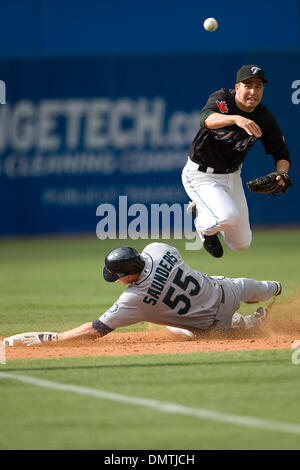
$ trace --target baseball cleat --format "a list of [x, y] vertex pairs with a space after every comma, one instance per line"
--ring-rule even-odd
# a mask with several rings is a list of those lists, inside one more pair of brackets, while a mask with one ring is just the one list
[[260, 324], [263, 320], [265, 320], [267, 316], [267, 309], [264, 307], [262, 306], [258, 308], [256, 312], [253, 313], [253, 314]]
[[197, 215], [196, 204], [195, 202], [191, 201], [190, 201], [188, 205], [186, 210], [187, 214], [191, 216], [195, 216]]
[[191, 338], [193, 338], [196, 336], [189, 330], [183, 329], [181, 328], [166, 326], [167, 329], [173, 333], [176, 334], [187, 336]]
[[[249, 315], [244, 316], [243, 318], [244, 324], [244, 328], [249, 329], [261, 326], [261, 323], [266, 319], [267, 315], [267, 308], [261, 306], [253, 313]], [[241, 325], [237, 325], [238, 328]]]
[[204, 235], [204, 238], [203, 245], [207, 252], [216, 258], [221, 258], [223, 255], [223, 248], [218, 238], [217, 234], [210, 236]]
[[276, 292], [275, 292], [274, 296], [277, 296], [281, 294], [282, 292], [282, 286], [280, 282], [274, 281], [273, 281], [277, 288]]

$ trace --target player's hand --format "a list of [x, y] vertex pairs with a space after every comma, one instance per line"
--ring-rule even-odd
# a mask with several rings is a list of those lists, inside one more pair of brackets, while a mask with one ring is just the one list
[[279, 174], [276, 178], [276, 180], [280, 186], [285, 186], [286, 184], [280, 175]]
[[38, 344], [42, 344], [42, 342], [40, 338], [38, 333], [33, 333], [29, 334], [24, 334], [24, 338], [22, 339], [22, 343], [28, 346], [30, 346]]
[[238, 115], [236, 116], [235, 117], [235, 124], [246, 131], [250, 136], [252, 135], [258, 138], [262, 137], [262, 132], [260, 128], [255, 122], [251, 120]]
[[37, 344], [41, 344], [45, 342], [53, 341], [57, 341], [57, 333], [49, 332], [25, 332], [27, 333], [23, 333], [11, 336], [4, 339], [4, 344], [8, 346], [14, 346], [18, 344], [18, 343], [22, 343], [28, 346], [36, 345]]

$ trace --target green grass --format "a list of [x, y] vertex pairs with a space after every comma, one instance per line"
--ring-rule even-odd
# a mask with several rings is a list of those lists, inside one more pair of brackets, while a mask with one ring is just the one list
[[[166, 401], [192, 407], [300, 425], [299, 391], [300, 387], [300, 367], [291, 363], [292, 350], [275, 351], [224, 352], [199, 354], [108, 357], [90, 357], [8, 361], [6, 365], [0, 365], [0, 371], [101, 390], [120, 393], [128, 396]], [[0, 377], [0, 449], [300, 449], [300, 436], [295, 434], [221, 423], [193, 417], [160, 412], [156, 410], [61, 391], [46, 389]], [[0, 241], [1, 270], [0, 275], [0, 336], [13, 334], [23, 331], [45, 330], [62, 331], [97, 318], [110, 306], [124, 289], [121, 285], [104, 283], [101, 273], [106, 252], [125, 243], [141, 250], [149, 240], [125, 241], [102, 241], [89, 237], [59, 238], [48, 238]], [[171, 244], [178, 247], [187, 263], [197, 270], [210, 274], [261, 279], [281, 280], [284, 289], [280, 300], [286, 300], [300, 290], [300, 230], [255, 231], [250, 249], [239, 253], [225, 249], [225, 257], [216, 260], [203, 251], [185, 251], [185, 241], [172, 239]], [[251, 310], [251, 306], [244, 306], [245, 313]]]
[[[13, 361], [6, 366], [6, 372], [101, 390], [118, 393], [123, 395], [175, 403], [189, 407], [216, 411], [244, 416], [259, 417], [266, 420], [294, 423], [300, 423], [299, 395], [300, 369], [291, 363], [290, 351], [253, 352], [245, 353], [213, 353], [176, 355], [81, 358], [22, 361]], [[43, 389], [36, 386], [6, 379], [0, 379], [1, 394], [0, 413], [3, 423], [0, 440], [0, 449], [299, 449], [299, 435], [295, 434], [224, 423], [173, 413], [166, 413], [141, 406], [125, 404], [98, 398], [82, 396], [71, 392]]]

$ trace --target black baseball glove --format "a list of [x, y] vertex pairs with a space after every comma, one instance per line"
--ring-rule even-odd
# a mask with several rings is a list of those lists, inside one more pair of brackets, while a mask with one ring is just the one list
[[[282, 171], [275, 171], [264, 176], [259, 177], [246, 183], [249, 190], [254, 193], [272, 194], [285, 193], [288, 189], [292, 185], [290, 176], [286, 173]], [[284, 181], [285, 185], [281, 185], [276, 179], [277, 176], [281, 176], [282, 180]]]

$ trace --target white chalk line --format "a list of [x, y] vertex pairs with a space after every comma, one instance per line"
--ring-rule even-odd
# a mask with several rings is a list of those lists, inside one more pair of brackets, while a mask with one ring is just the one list
[[154, 409], [158, 411], [163, 412], [191, 416], [195, 418], [210, 420], [222, 423], [227, 423], [247, 427], [264, 429], [278, 432], [282, 432], [296, 434], [300, 434], [300, 424], [287, 423], [263, 419], [247, 416], [229, 414], [211, 410], [187, 407], [174, 403], [128, 396], [112, 392], [108, 392], [101, 390], [85, 387], [59, 383], [27, 376], [13, 374], [4, 372], [0, 372], [0, 379], [9, 379], [14, 380], [44, 388], [57, 390], [76, 393], [81, 395], [92, 396], [96, 398], [100, 398], [136, 406], [141, 406]]

